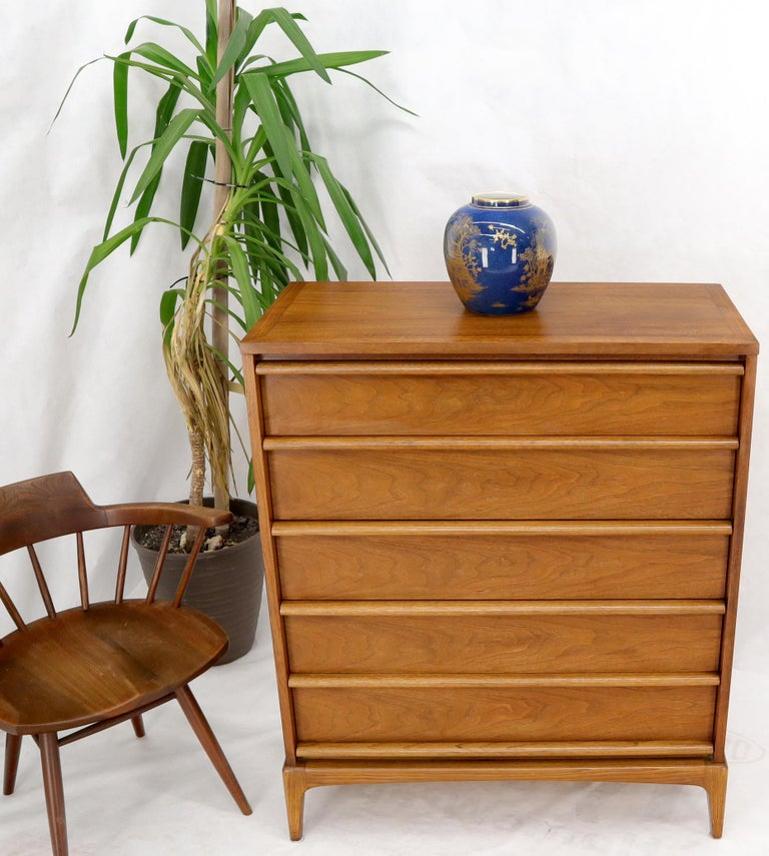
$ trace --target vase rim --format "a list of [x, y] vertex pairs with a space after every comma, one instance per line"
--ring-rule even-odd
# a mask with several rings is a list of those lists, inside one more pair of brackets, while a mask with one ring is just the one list
[[472, 195], [472, 204], [480, 207], [497, 208], [520, 207], [529, 204], [529, 197], [524, 194], [504, 192], [486, 192]]

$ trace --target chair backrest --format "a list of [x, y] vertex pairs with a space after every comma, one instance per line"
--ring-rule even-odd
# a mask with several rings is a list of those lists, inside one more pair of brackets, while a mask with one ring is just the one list
[[72, 472], [61, 472], [0, 487], [0, 556], [24, 546], [79, 531], [86, 531], [107, 526], [105, 511], [94, 505]]
[[[183, 598], [208, 528], [228, 524], [232, 518], [231, 514], [213, 509], [166, 503], [129, 504], [98, 506], [94, 505], [72, 472], [62, 472], [0, 487], [0, 556], [23, 547], [27, 548], [38, 587], [49, 618], [56, 617], [56, 611], [33, 544], [68, 534], [75, 534], [81, 607], [86, 611], [89, 607], [88, 581], [83, 540], [83, 531], [119, 526], [124, 529], [117, 569], [115, 604], [123, 601], [131, 528], [135, 525], [165, 525], [165, 532], [146, 599], [147, 604], [154, 601], [175, 524], [188, 525], [198, 528], [172, 604], [178, 608]], [[0, 582], [0, 599], [19, 631], [26, 629], [26, 625], [4, 586]]]

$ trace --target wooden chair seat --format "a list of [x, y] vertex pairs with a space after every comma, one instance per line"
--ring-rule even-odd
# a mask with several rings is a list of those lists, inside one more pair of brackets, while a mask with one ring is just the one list
[[76, 608], [34, 622], [6, 637], [0, 650], [0, 728], [12, 734], [27, 734], [64, 730], [122, 715], [154, 701], [185, 685], [215, 662], [227, 649], [228, 637], [215, 622], [195, 610], [165, 602], [146, 603], [142, 600], [94, 604], [87, 610]]
[[[211, 728], [190, 689], [189, 682], [210, 667], [227, 650], [228, 638], [216, 622], [182, 603], [208, 530], [230, 524], [233, 515], [216, 509], [166, 503], [135, 503], [95, 506], [72, 473], [64, 472], [0, 487], [0, 556], [25, 547], [47, 617], [27, 623], [0, 580], [0, 602], [18, 629], [0, 640], [0, 732], [5, 732], [4, 795], [14, 793], [21, 745], [26, 734], [39, 746], [53, 855], [68, 856], [68, 847], [59, 748], [130, 719], [137, 738], [145, 737], [144, 712], [175, 699], [242, 814], [251, 814], [251, 808]], [[70, 534], [75, 536], [80, 607], [63, 611], [56, 608], [34, 544]], [[83, 532], [122, 526], [123, 534], [117, 568], [114, 601], [91, 604]], [[164, 525], [164, 534], [145, 600], [124, 599], [132, 527]], [[175, 526], [186, 526], [193, 541], [172, 600], [157, 602], [158, 587]]]

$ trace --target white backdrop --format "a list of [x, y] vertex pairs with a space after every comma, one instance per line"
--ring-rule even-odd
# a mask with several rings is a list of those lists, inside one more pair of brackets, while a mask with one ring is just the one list
[[[560, 238], [556, 280], [721, 281], [761, 341], [769, 331], [769, 166], [767, 101], [769, 8], [758, 0], [639, 0], [633, 3], [604, 0], [475, 0], [388, 0], [299, 0], [290, 7], [308, 15], [307, 33], [319, 51], [389, 48], [393, 54], [359, 69], [387, 92], [420, 113], [418, 120], [397, 111], [363, 85], [339, 75], [333, 88], [310, 77], [295, 84], [315, 148], [328, 156], [341, 179], [351, 188], [387, 255], [394, 279], [444, 279], [441, 232], [448, 215], [478, 189], [525, 190], [553, 216]], [[127, 21], [148, 12], [201, 28], [203, 2], [186, 0], [46, 0], [44, 6], [7, 9], [0, 30], [0, 254], [5, 342], [0, 370], [0, 484], [63, 468], [74, 470], [97, 502], [183, 497], [188, 460], [183, 425], [165, 377], [159, 346], [158, 298], [161, 290], [185, 271], [176, 235], [160, 226], [146, 233], [135, 259], [122, 251], [94, 274], [76, 337], [68, 339], [77, 280], [100, 230], [119, 168], [111, 108], [111, 68], [105, 63], [87, 69], [50, 136], [46, 129], [75, 66], [119, 48]], [[763, 522], [769, 513], [769, 470], [766, 365], [761, 363], [736, 662], [738, 667], [733, 723], [746, 716], [747, 754], [766, 770], [768, 674]], [[129, 93], [136, 140], [148, 138], [151, 85], [133, 76]], [[5, 560], [9, 586], [27, 610], [40, 611], [25, 570]], [[113, 557], [96, 538], [91, 546], [97, 593], [109, 591]], [[159, 197], [168, 215], [176, 215], [178, 166], [166, 173]], [[54, 595], [74, 598], [75, 578], [70, 569], [56, 580]], [[486, 836], [492, 849], [510, 840], [504, 823]], [[391, 846], [392, 819], [382, 822], [380, 852]], [[144, 36], [180, 46], [171, 30]], [[259, 680], [271, 687], [269, 668], [261, 651]], [[561, 836], [552, 846], [589, 847]], [[285, 56], [291, 48], [275, 37], [274, 53]], [[34, 798], [19, 827], [34, 822]], [[222, 669], [211, 680], [250, 673]], [[427, 829], [419, 847], [437, 846]], [[280, 788], [272, 769], [263, 787]], [[272, 819], [276, 841], [282, 839], [281, 820]], [[631, 846], [623, 836], [606, 847]], [[275, 726], [273, 709], [263, 715]]]

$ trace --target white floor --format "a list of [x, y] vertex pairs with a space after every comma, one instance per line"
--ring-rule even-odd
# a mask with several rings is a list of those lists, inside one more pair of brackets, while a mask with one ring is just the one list
[[[130, 856], [220, 854], [371, 856], [375, 854], [565, 854], [738, 854], [746, 856], [769, 854], [769, 723], [766, 718], [769, 677], [738, 671], [735, 675], [730, 737], [730, 777], [724, 838], [719, 843], [708, 836], [706, 796], [699, 788], [640, 785], [519, 783], [404, 785], [316, 789], [306, 795], [305, 838], [300, 844], [287, 840], [281, 777], [282, 750], [277, 703], [266, 622], [262, 620], [255, 649], [240, 662], [213, 669], [192, 685], [255, 810], [251, 818], [241, 816], [216, 776], [175, 704], [146, 714], [147, 738], [136, 740], [128, 723], [61, 750], [72, 856]], [[31, 741], [24, 741], [16, 794], [0, 799], [0, 855], [5, 856], [46, 856], [50, 849], [37, 751]]]

